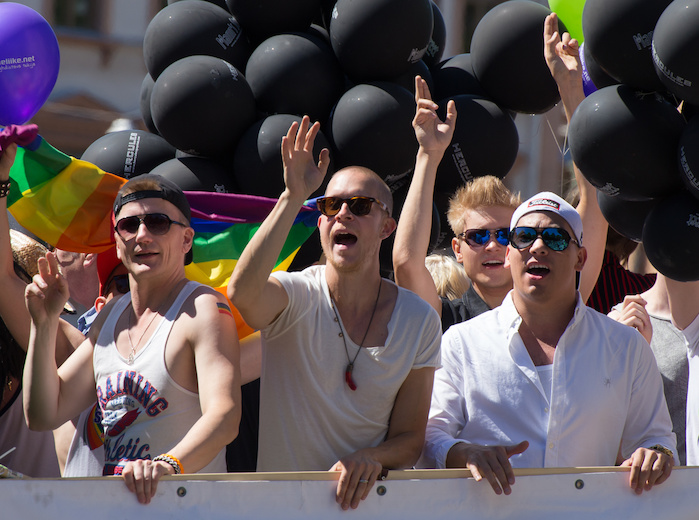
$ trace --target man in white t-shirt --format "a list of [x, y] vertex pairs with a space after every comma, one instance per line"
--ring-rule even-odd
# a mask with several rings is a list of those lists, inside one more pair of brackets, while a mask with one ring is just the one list
[[320, 186], [329, 164], [329, 151], [324, 149], [316, 166], [312, 153], [314, 140], [320, 126], [305, 117], [300, 124], [294, 123], [281, 143], [286, 187], [276, 205], [240, 257], [228, 287], [228, 295], [249, 325], [262, 330], [263, 352], [258, 470], [272, 471], [333, 470], [341, 472], [336, 499], [343, 509], [356, 508], [385, 469], [409, 468], [417, 461], [422, 447], [434, 372], [439, 363], [440, 325], [436, 312], [415, 294], [381, 278], [379, 266], [380, 243], [394, 231], [396, 224], [391, 215], [392, 199], [390, 190], [377, 174], [365, 168], [351, 167], [337, 172], [328, 184], [325, 196], [317, 201], [321, 214], [318, 223], [326, 266], [313, 266], [300, 273], [270, 273], [302, 203]]

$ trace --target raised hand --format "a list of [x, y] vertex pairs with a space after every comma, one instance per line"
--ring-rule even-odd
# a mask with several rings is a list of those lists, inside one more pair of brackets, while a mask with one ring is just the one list
[[25, 303], [34, 323], [42, 322], [52, 317], [59, 317], [70, 295], [68, 284], [59, 270], [55, 254], [51, 252], [38, 260], [38, 274], [34, 276], [32, 283], [28, 284], [25, 291]]
[[307, 199], [321, 184], [326, 174], [330, 162], [328, 149], [322, 149], [317, 165], [313, 156], [314, 142], [321, 125], [317, 122], [310, 126], [310, 120], [308, 116], [304, 116], [300, 125], [296, 121], [292, 124], [287, 133], [282, 139], [282, 158], [284, 166], [284, 178], [287, 190], [291, 194], [303, 200]]
[[450, 100], [447, 105], [447, 112], [445, 121], [441, 121], [436, 113], [438, 105], [432, 101], [428, 85], [422, 77], [416, 75], [415, 84], [416, 113], [412, 123], [415, 131], [416, 137], [422, 151], [443, 154], [451, 142], [456, 124], [456, 109], [454, 101]]
[[565, 33], [561, 36], [558, 31], [558, 19], [556, 14], [552, 13], [545, 19], [543, 36], [544, 42], [544, 56], [552, 76], [556, 82], [569, 120], [573, 112], [585, 96], [582, 81], [582, 66], [579, 51], [579, 45], [577, 40], [571, 38], [569, 33]]

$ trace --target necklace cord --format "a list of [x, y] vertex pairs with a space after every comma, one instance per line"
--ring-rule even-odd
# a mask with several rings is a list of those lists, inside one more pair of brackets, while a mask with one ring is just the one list
[[339, 336], [342, 338], [345, 351], [347, 358], [348, 364], [345, 371], [345, 380], [350, 389], [354, 391], [357, 387], [352, 376], [355, 361], [360, 353], [372, 324], [377, 307], [381, 292], [382, 281], [380, 281], [377, 295], [368, 325], [354, 358], [350, 360], [349, 353], [342, 324], [341, 324], [334, 299], [331, 292], [329, 291], [331, 302], [331, 307], [335, 315], [335, 320], [340, 328], [340, 332]]

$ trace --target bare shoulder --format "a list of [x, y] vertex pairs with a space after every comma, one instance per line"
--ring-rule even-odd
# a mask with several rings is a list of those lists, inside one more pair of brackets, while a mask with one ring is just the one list
[[184, 303], [177, 319], [179, 329], [184, 326], [191, 338], [210, 333], [235, 331], [235, 323], [229, 302], [224, 295], [205, 285], [200, 285], [192, 292]]

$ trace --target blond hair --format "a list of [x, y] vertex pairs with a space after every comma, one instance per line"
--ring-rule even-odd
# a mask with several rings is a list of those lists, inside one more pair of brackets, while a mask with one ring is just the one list
[[521, 203], [520, 195], [511, 192], [498, 177], [490, 176], [482, 176], [474, 179], [458, 189], [450, 199], [447, 214], [447, 218], [452, 231], [456, 235], [464, 230], [465, 224], [466, 211], [482, 207], [496, 206], [510, 208], [514, 211]]
[[463, 268], [453, 257], [439, 254], [430, 254], [425, 259], [425, 265], [432, 277], [438, 293], [441, 297], [445, 297], [451, 300], [459, 298], [470, 288], [470, 281]]

